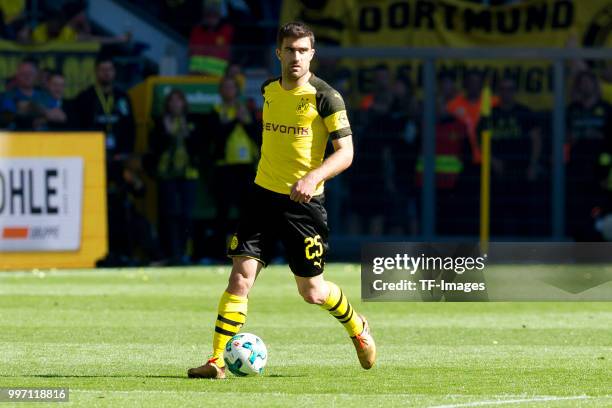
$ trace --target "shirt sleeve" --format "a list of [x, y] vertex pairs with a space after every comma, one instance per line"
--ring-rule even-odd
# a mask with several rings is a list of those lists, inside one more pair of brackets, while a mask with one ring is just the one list
[[322, 118], [332, 140], [352, 135], [352, 133], [345, 106], [342, 96], [336, 91], [331, 88], [320, 93], [318, 104], [319, 113]]

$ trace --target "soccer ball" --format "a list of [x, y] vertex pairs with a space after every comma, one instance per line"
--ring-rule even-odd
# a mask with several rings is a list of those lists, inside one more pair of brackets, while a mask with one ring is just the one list
[[262, 374], [264, 368], [267, 362], [267, 350], [265, 345], [259, 337], [253, 334], [247, 333], [242, 333], [234, 336], [227, 342], [224, 354], [224, 360], [229, 371], [238, 376], [252, 376]]

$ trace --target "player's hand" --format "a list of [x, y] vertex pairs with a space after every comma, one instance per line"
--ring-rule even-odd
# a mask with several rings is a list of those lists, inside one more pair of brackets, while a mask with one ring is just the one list
[[296, 182], [292, 187], [290, 195], [290, 199], [297, 202], [302, 203], [308, 203], [312, 198], [317, 186], [320, 181], [316, 176], [309, 172], [308, 174]]

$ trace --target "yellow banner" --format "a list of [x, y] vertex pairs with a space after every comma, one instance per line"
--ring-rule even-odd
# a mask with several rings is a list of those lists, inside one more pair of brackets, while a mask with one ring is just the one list
[[[517, 5], [488, 7], [458, 0], [350, 0], [309, 2], [297, 0], [284, 0], [281, 19], [283, 23], [298, 19], [312, 26], [319, 45], [360, 46], [374, 47], [387, 46], [428, 47], [565, 47], [572, 36], [579, 45], [590, 47], [612, 46], [612, 0], [526, 0]], [[499, 78], [512, 77], [517, 81], [520, 100], [535, 109], [551, 107], [552, 69], [548, 61], [526, 60], [522, 61], [482, 60], [438, 60], [438, 68], [456, 77], [459, 85], [467, 70], [477, 68], [494, 85]], [[382, 60], [369, 59], [339, 62], [348, 72], [357, 93], [367, 92], [372, 84], [373, 69]], [[420, 62], [394, 59], [386, 61], [398, 78], [407, 77], [417, 84], [421, 83]]]

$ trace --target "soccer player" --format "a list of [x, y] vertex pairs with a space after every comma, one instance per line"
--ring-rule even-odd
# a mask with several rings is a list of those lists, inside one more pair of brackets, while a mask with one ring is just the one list
[[[237, 333], [246, 321], [248, 294], [259, 272], [269, 261], [277, 238], [283, 242], [291, 271], [294, 275], [299, 293], [306, 302], [317, 305], [326, 310], [342, 324], [352, 340], [362, 367], [369, 370], [376, 360], [376, 347], [365, 316], [357, 314], [339, 287], [323, 278], [328, 236], [327, 217], [323, 204], [324, 181], [337, 175], [350, 166], [353, 156], [352, 135], [343, 100], [339, 93], [309, 71], [314, 54], [314, 34], [305, 24], [293, 22], [282, 26], [278, 32], [276, 54], [281, 63], [282, 76], [265, 82], [261, 88], [264, 99], [263, 114], [263, 139], [260, 159], [254, 185], [242, 212], [237, 233], [231, 238], [228, 253], [234, 262], [226, 291], [221, 295], [214, 332], [212, 357], [202, 366], [188, 370], [188, 376], [194, 378], [225, 378], [224, 347], [229, 339]], [[335, 151], [323, 161], [327, 138], [331, 138]]]

